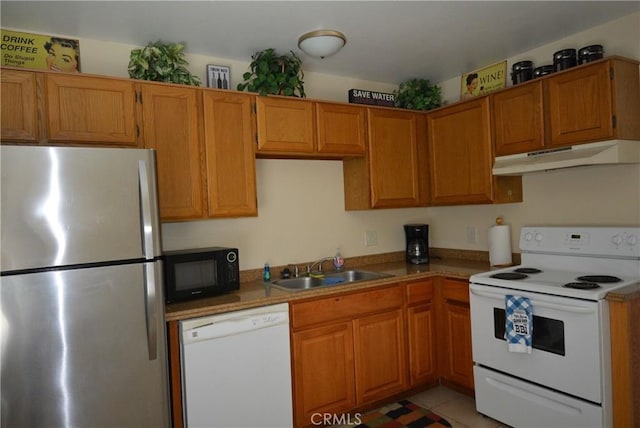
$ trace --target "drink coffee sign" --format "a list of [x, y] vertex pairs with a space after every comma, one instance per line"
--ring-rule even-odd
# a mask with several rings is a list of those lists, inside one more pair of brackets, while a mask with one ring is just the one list
[[394, 94], [358, 89], [349, 89], [349, 103], [364, 104], [382, 106], [393, 107], [395, 104], [395, 98]]
[[0, 29], [1, 39], [0, 49], [2, 57], [0, 65], [24, 68], [72, 72], [80, 72], [79, 40], [50, 36], [12, 31]]

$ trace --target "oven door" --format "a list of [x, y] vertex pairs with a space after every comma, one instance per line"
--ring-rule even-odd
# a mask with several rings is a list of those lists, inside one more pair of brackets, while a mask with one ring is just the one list
[[[476, 365], [480, 365], [498, 371], [599, 404], [603, 402], [603, 379], [602, 360], [609, 360], [603, 355], [601, 321], [603, 305], [597, 302], [521, 291], [477, 284], [470, 284], [470, 298], [473, 358]], [[504, 336], [504, 320], [505, 298], [507, 294], [522, 296], [530, 299], [533, 311], [533, 348], [531, 354], [509, 352]]]

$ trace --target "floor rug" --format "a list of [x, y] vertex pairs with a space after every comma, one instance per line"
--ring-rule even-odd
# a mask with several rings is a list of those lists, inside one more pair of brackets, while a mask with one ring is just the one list
[[[353, 424], [349, 427], [366, 428], [419, 428], [428, 427], [432, 428], [451, 427], [451, 424], [442, 417], [407, 400], [403, 400], [390, 404], [370, 412], [360, 415], [357, 421], [361, 424]], [[340, 427], [347, 427], [345, 425]]]

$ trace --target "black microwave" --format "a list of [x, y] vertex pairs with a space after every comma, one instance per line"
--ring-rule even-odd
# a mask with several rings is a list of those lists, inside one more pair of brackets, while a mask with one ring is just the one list
[[211, 247], [195, 249], [170, 251], [163, 253], [164, 267], [165, 297], [168, 303], [208, 297], [239, 289], [239, 270], [238, 249], [222, 247]]

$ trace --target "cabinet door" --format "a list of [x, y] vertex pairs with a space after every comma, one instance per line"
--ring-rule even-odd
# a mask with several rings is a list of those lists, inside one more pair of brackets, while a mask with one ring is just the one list
[[279, 154], [314, 153], [315, 149], [315, 133], [313, 107], [313, 102], [305, 100], [258, 96], [256, 100], [256, 107], [258, 134], [258, 153], [270, 154], [275, 155]]
[[602, 62], [549, 77], [545, 82], [549, 127], [549, 139], [552, 146], [561, 146], [587, 142], [607, 138], [613, 136], [613, 119], [611, 81], [609, 62]]
[[536, 81], [514, 87], [491, 96], [493, 115], [495, 155], [508, 155], [533, 151], [544, 148], [544, 129], [542, 91], [542, 81]]
[[56, 142], [80, 142], [84, 144], [93, 144], [106, 145], [137, 146], [135, 115], [135, 94], [133, 81], [94, 77], [46, 74], [46, 91], [49, 140]]
[[412, 387], [420, 384], [435, 383], [438, 378], [436, 355], [436, 323], [434, 297], [434, 283], [432, 279], [407, 284], [406, 288], [407, 312], [407, 337], [409, 356], [409, 364], [410, 382]]
[[253, 216], [257, 215], [255, 163], [253, 138], [254, 134], [252, 107], [254, 96], [229, 92], [203, 91], [204, 126], [205, 138], [208, 208], [208, 217]]
[[160, 213], [161, 220], [183, 220], [203, 217], [203, 188], [201, 154], [201, 142], [199, 126], [200, 111], [197, 90], [193, 88], [145, 84], [140, 84], [144, 140], [144, 148], [156, 149], [156, 156]]
[[344, 155], [364, 155], [366, 148], [366, 108], [353, 106], [319, 102], [315, 104], [317, 127], [317, 137], [318, 153]]
[[354, 320], [354, 332], [357, 400], [359, 405], [381, 399], [406, 389], [407, 384], [406, 365], [404, 349], [405, 343], [403, 331], [404, 325], [402, 311], [397, 310]]
[[33, 142], [37, 142], [39, 137], [38, 132], [36, 84], [36, 74], [32, 72], [17, 71], [11, 70], [4, 70], [0, 73], [1, 83], [1, 134], [2, 140], [12, 141]]
[[435, 334], [435, 313], [433, 304], [430, 303], [408, 308], [408, 336], [409, 354], [410, 376], [411, 386], [432, 382], [437, 379], [437, 374]]
[[307, 426], [312, 424], [311, 417], [316, 413], [341, 413], [356, 407], [352, 323], [347, 322], [306, 330], [293, 334], [293, 377], [294, 399], [294, 418], [296, 426]]
[[418, 118], [416, 113], [381, 109], [368, 109], [368, 115], [371, 205], [375, 208], [404, 207], [417, 206], [421, 204], [419, 174], [419, 170], [426, 170], [428, 165], [419, 163], [418, 142]]
[[428, 114], [429, 151], [431, 172], [431, 195], [433, 204], [446, 205], [474, 203], [487, 203], [492, 201], [492, 172], [493, 160], [488, 97], [457, 104]]
[[473, 365], [471, 339], [471, 328], [468, 283], [462, 281], [444, 280], [442, 284], [443, 306], [443, 323], [442, 327], [444, 340], [442, 378], [468, 389], [473, 389]]

